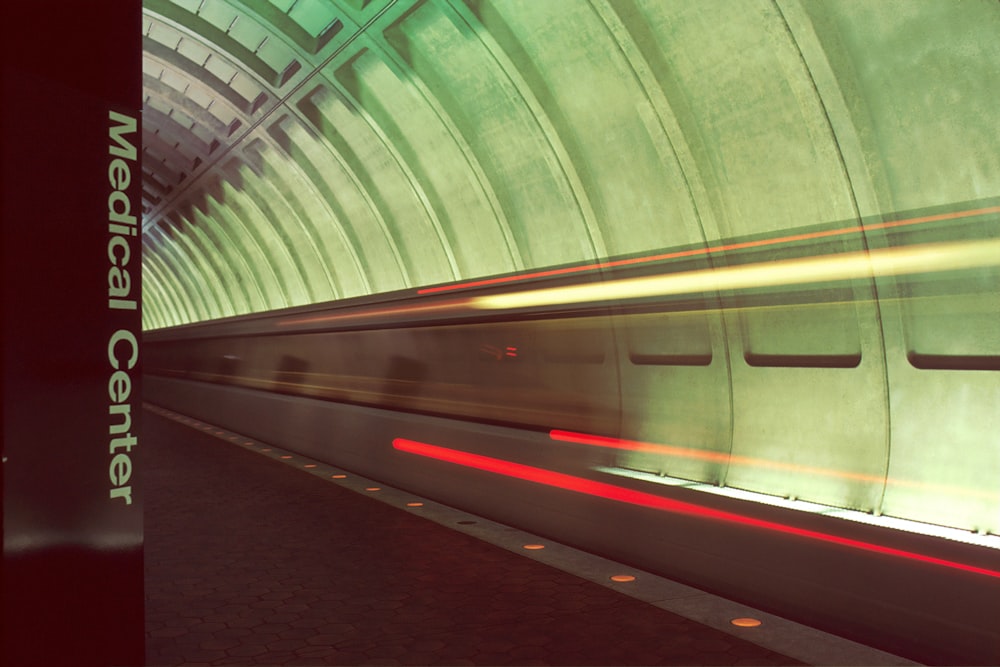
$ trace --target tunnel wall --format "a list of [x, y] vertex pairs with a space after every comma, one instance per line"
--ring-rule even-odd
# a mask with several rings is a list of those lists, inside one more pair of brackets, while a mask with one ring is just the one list
[[[678, 249], [704, 252], [703, 269], [744, 261], [736, 254], [710, 251], [731, 242], [793, 241], [796, 233], [858, 228], [814, 245], [815, 254], [869, 252], [927, 243], [995, 239], [995, 208], [1000, 168], [994, 99], [1000, 92], [997, 3], [683, 2], [484, 2], [414, 1], [331, 4], [322, 17], [249, 10], [240, 3], [208, 3], [196, 11], [158, 0], [146, 3], [144, 79], [148, 96], [147, 158], [164, 151], [161, 127], [203, 149], [183, 180], [146, 198], [144, 230], [144, 313], [146, 329], [608, 258], [625, 258]], [[981, 424], [997, 431], [1000, 279], [996, 267], [981, 266], [952, 289], [939, 274], [920, 282], [887, 275], [854, 281], [840, 299], [798, 307], [762, 308], [738, 294], [704, 291], [700, 310], [635, 320], [623, 330], [622, 358], [666, 359], [669, 363], [621, 363], [624, 437], [722, 453], [731, 461], [724, 469], [695, 460], [631, 455], [631, 467], [984, 531], [1000, 526], [993, 498], [1000, 446], [982, 441]], [[732, 464], [758, 456], [800, 466], [793, 484], [782, 470]], [[805, 472], [828, 467], [857, 475], [853, 482]], [[956, 506], [933, 490], [970, 486]], [[192, 126], [182, 131], [162, 119], [183, 109]], [[940, 221], [899, 235], [895, 225], [936, 217]], [[250, 58], [245, 47], [268, 34], [267, 48]], [[782, 259], [779, 249], [756, 255], [757, 263]]]
[[[144, 200], [144, 316], [146, 329], [608, 258], [627, 258], [679, 250], [704, 257], [695, 268], [721, 268], [746, 261], [726, 244], [761, 244], [753, 262], [780, 261], [801, 234], [829, 234], [809, 247], [814, 254], [876, 253], [925, 243], [986, 242], [996, 238], [1000, 150], [993, 101], [1000, 92], [1000, 8], [990, 2], [674, 2], [631, 0], [580, 2], [392, 1], [332, 4], [315, 16], [226, 2], [204, 3], [194, 10], [163, 0], [145, 3], [146, 181], [159, 183]], [[967, 270], [954, 281], [941, 271], [921, 280], [883, 274], [854, 280], [836, 300], [762, 307], [744, 292], [702, 291], [700, 308], [630, 320], [617, 343], [625, 438], [723, 454], [724, 467], [691, 457], [624, 456], [629, 467], [982, 531], [999, 529], [994, 499], [1000, 447], [983, 433], [997, 432], [1000, 278], [995, 263]], [[169, 138], [195, 151], [186, 166], [162, 159]], [[737, 463], [757, 457], [797, 466], [798, 473]], [[807, 472], [828, 469], [854, 474], [854, 480]]]
[[[704, 2], [625, 0], [518, 2], [419, 0], [331, 3], [314, 16], [259, 3], [146, 1], [144, 30], [146, 107], [145, 250], [145, 327], [151, 328], [689, 244], [711, 245], [720, 238], [780, 232], [791, 227], [893, 215], [896, 211], [953, 206], [999, 194], [995, 99], [1000, 90], [997, 4], [990, 2]], [[877, 247], [881, 239], [861, 234], [844, 249]], [[750, 337], [768, 339], [767, 323], [750, 325]], [[858, 315], [870, 323], [881, 316], [874, 304]], [[880, 287], [872, 283], [858, 293], [871, 298]]]

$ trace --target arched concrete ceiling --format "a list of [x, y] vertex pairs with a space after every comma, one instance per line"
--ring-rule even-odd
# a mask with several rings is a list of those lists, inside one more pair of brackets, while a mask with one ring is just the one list
[[144, 327], [150, 328], [678, 246], [1000, 196], [1000, 137], [996, 100], [1000, 99], [1000, 3], [989, 1], [612, 0], [144, 0]]

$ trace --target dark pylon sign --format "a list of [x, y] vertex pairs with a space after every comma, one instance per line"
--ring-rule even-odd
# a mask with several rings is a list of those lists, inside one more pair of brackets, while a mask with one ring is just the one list
[[144, 663], [142, 531], [140, 339], [141, 177], [141, 2], [126, 0], [119, 2], [5, 2], [2, 11], [3, 84], [2, 99], [3, 346], [2, 421], [3, 566], [0, 572], [0, 665], [139, 665]]

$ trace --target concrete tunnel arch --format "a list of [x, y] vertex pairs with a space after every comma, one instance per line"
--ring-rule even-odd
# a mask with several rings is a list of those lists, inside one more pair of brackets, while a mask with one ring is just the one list
[[[1000, 41], [1000, 6], [993, 2], [880, 2], [596, 0], [145, 0], [143, 158], [144, 329], [152, 330], [232, 316], [612, 258], [783, 237], [801, 230], [856, 229], [829, 242], [822, 252], [863, 254], [900, 245], [888, 230], [900, 219], [961, 219], [970, 246], [996, 238], [1000, 196]], [[728, 358], [656, 375], [651, 367], [621, 363], [619, 379], [630, 439], [652, 442], [684, 441], [707, 450], [851, 471], [877, 483], [840, 484], [811, 474], [728, 470], [727, 485], [976, 531], [997, 530], [995, 483], [1000, 450], [981, 434], [997, 431], [1000, 357], [1000, 267], [989, 263], [962, 279], [961, 295], [941, 292], [937, 278], [900, 285], [892, 274], [853, 282], [840, 302], [781, 310], [715, 307], [650, 325], [648, 346], [695, 359], [723, 349]], [[943, 502], [895, 479], [973, 489]], [[625, 456], [630, 467], [662, 473], [662, 457]], [[689, 480], [708, 475], [697, 462], [672, 473]], [[713, 413], [693, 426], [680, 418], [694, 409]], [[726, 265], [725, 253], [707, 254], [706, 267]], [[948, 229], [928, 232], [922, 240], [950, 240]], [[780, 256], [761, 250], [761, 263]]]
[[994, 2], [817, 3], [786, 0], [747, 2], [397, 0], [145, 0], [143, 32], [143, 134], [144, 328], [153, 329], [228, 316], [672, 247], [837, 220], [851, 220], [997, 195], [1000, 167], [994, 100], [1000, 95], [1000, 11]]

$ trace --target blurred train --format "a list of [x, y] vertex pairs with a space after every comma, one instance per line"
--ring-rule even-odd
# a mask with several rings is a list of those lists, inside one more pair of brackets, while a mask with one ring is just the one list
[[146, 400], [432, 498], [927, 663], [1000, 664], [1000, 206], [995, 202], [973, 202], [960, 206], [808, 227], [632, 256], [147, 332], [144, 342]]

